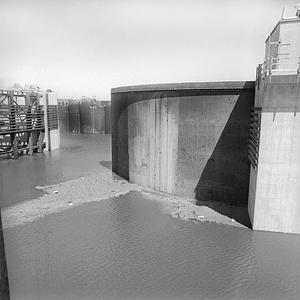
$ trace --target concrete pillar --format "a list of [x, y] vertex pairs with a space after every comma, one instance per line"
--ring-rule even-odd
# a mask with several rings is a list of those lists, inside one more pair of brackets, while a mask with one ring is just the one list
[[40, 104], [44, 105], [44, 114], [45, 134], [46, 150], [49, 151], [57, 149], [60, 147], [60, 136], [58, 118], [58, 111], [57, 106], [58, 104], [57, 97], [56, 93], [52, 92], [47, 92], [43, 94], [42, 103]]
[[48, 121], [48, 97], [47, 93], [44, 93], [43, 96], [44, 114], [44, 120], [45, 132], [46, 150], [51, 151], [50, 139]]
[[[58, 119], [58, 112], [57, 108], [58, 102], [57, 96], [55, 92], [47, 92], [47, 98], [46, 96], [47, 101], [47, 105], [51, 108], [51, 113], [48, 114], [52, 115], [52, 120], [49, 125], [49, 150], [53, 150], [61, 148], [60, 147], [60, 135]], [[52, 124], [52, 123], [56, 123], [54, 120], [55, 119], [57, 120], [57, 126]]]
[[259, 87], [260, 91], [256, 95], [256, 105], [260, 104], [261, 108], [259, 144], [257, 167], [251, 167], [248, 209], [253, 229], [279, 232], [294, 233], [300, 233], [300, 164], [300, 86], [297, 82], [296, 77], [287, 80], [287, 76], [278, 76], [275, 80], [263, 82]]

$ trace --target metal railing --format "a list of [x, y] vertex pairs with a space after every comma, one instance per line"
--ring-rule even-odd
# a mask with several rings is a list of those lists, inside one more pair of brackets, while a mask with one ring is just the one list
[[284, 75], [282, 74], [289, 75], [299, 75], [300, 73], [300, 57], [270, 57], [266, 59], [262, 65], [261, 71], [263, 76], [280, 75]]

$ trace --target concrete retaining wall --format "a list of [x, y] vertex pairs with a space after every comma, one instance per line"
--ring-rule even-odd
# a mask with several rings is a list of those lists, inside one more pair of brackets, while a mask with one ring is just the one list
[[133, 182], [162, 191], [189, 197], [195, 197], [200, 200], [219, 201], [235, 204], [247, 204], [248, 196], [249, 178], [248, 145], [250, 114], [251, 107], [254, 103], [254, 82], [226, 82], [224, 83], [203, 83], [145, 86], [120, 88], [112, 90], [112, 141], [113, 171]]

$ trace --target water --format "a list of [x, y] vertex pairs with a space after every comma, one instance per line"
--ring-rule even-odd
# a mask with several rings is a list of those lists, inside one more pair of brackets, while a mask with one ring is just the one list
[[83, 176], [92, 172], [101, 171], [103, 163], [108, 165], [111, 158], [111, 135], [81, 135], [63, 134], [61, 140], [61, 149], [50, 152], [46, 152], [42, 154], [36, 153], [32, 156], [25, 156], [21, 157], [17, 160], [13, 160], [0, 156], [0, 204], [2, 209], [6, 207], [11, 206], [19, 202], [35, 198], [41, 194], [41, 191], [33, 188], [37, 186], [42, 186], [55, 184]]
[[300, 291], [300, 236], [295, 235], [255, 232], [215, 224], [201, 223], [193, 223], [174, 218], [162, 212], [162, 204], [144, 198], [140, 192], [134, 191], [122, 196], [72, 207], [59, 213], [53, 213], [33, 222], [5, 229], [5, 238], [10, 285], [11, 299], [33, 300], [82, 299], [299, 299]]

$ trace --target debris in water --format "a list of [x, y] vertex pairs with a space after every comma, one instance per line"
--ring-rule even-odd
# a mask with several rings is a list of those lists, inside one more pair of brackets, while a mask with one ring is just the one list
[[59, 192], [56, 190], [52, 192], [54, 193], [52, 194], [57, 194]]
[[43, 186], [36, 186], [35, 189], [38, 190], [42, 190], [46, 188]]
[[69, 206], [72, 206], [73, 204], [72, 200], [71, 202], [70, 200], [68, 203]]
[[85, 180], [85, 178], [83, 177], [79, 178], [82, 180]]

